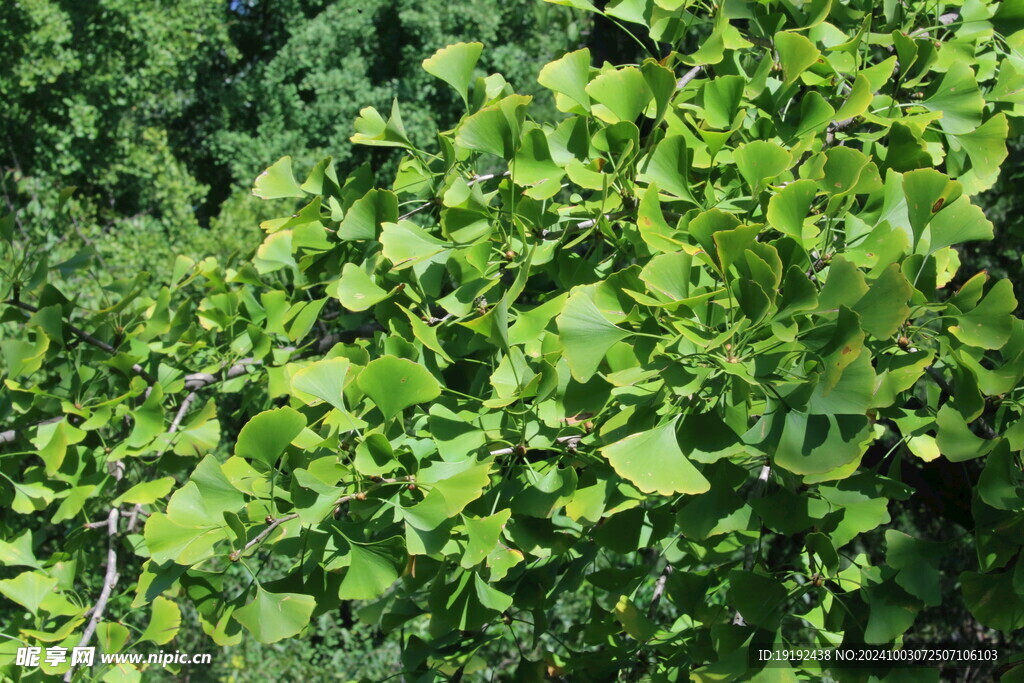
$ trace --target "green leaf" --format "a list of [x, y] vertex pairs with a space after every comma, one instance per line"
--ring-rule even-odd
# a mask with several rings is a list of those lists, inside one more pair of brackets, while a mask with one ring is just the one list
[[678, 493], [697, 494], [710, 490], [710, 483], [690, 462], [680, 449], [675, 431], [678, 417], [653, 429], [631, 435], [601, 449], [601, 453], [610, 463], [618, 474], [634, 484], [643, 491], [667, 496]]
[[755, 194], [762, 189], [764, 181], [773, 179], [789, 168], [791, 161], [790, 153], [777, 144], [759, 140], [739, 146], [734, 153], [737, 168]]
[[645, 615], [639, 609], [628, 596], [621, 595], [614, 609], [615, 616], [627, 634], [636, 641], [645, 642], [651, 638], [657, 630], [657, 626]]
[[869, 420], [861, 415], [810, 415], [790, 410], [786, 414], [775, 452], [775, 463], [786, 470], [798, 474], [819, 474], [831, 471], [854, 461], [862, 455], [873, 437]]
[[731, 128], [741, 102], [745, 85], [745, 80], [742, 76], [728, 75], [709, 80], [703, 87], [703, 97], [706, 119], [710, 127], [724, 130]]
[[284, 156], [264, 171], [256, 178], [252, 192], [256, 196], [262, 199], [270, 199], [290, 197], [300, 198], [305, 196], [305, 194], [293, 176], [292, 169], [291, 157]]
[[991, 180], [979, 184], [974, 191], [987, 190], [993, 182], [1008, 154], [1006, 143], [1009, 132], [1009, 123], [1004, 113], [999, 113], [971, 132], [958, 136], [957, 140], [967, 153], [971, 160], [972, 171], [980, 178], [991, 178]]
[[938, 212], [952, 208], [951, 204], [960, 198], [962, 191], [961, 184], [932, 168], [911, 171], [903, 174], [903, 188], [906, 198], [907, 213], [916, 243], [922, 236], [927, 225]]
[[732, 570], [729, 574], [729, 586], [727, 594], [728, 603], [738, 611], [745, 621], [770, 631], [776, 630], [787, 606], [788, 592], [779, 581], [750, 571]]
[[357, 383], [360, 389], [367, 394], [384, 416], [386, 421], [400, 414], [404, 408], [420, 403], [430, 402], [440, 396], [441, 388], [437, 380], [422, 366], [409, 360], [388, 355], [372, 361], [358, 376]]
[[512, 510], [505, 509], [487, 517], [481, 518], [475, 518], [463, 517], [468, 541], [460, 563], [463, 568], [470, 569], [484, 560], [497, 546], [502, 532], [509, 520]]
[[11, 541], [0, 540], [0, 564], [6, 567], [24, 566], [40, 569], [41, 565], [35, 557], [33, 550], [32, 532], [27, 529]]
[[557, 319], [560, 338], [564, 346], [564, 353], [573, 377], [578, 381], [585, 382], [594, 375], [609, 349], [616, 343], [629, 336], [629, 332], [616, 327], [604, 317], [584, 290], [576, 288], [570, 295]]
[[339, 597], [344, 600], [370, 600], [380, 596], [398, 579], [400, 570], [405, 566], [406, 557], [401, 537], [395, 536], [380, 542], [365, 545], [353, 543], [349, 546], [349, 567], [339, 589]]
[[[823, 380], [826, 390], [831, 390], [838, 382], [846, 367], [855, 361], [862, 352], [864, 348], [865, 335], [860, 326], [860, 320], [857, 314], [841, 304], [831, 338], [818, 350], [822, 360]], [[823, 298], [822, 295], [819, 299], [819, 307]]]
[[586, 89], [589, 79], [591, 57], [589, 49], [586, 48], [568, 53], [559, 59], [546, 65], [541, 69], [537, 80], [543, 86], [557, 93], [561, 93], [572, 99], [586, 110], [590, 110], [590, 98]]
[[308, 595], [291, 593], [272, 593], [262, 588], [258, 588], [255, 598], [252, 602], [234, 611], [234, 618], [254, 636], [258, 642], [268, 644], [297, 635], [307, 626], [316, 604], [314, 598]]
[[550, 198], [560, 189], [560, 181], [565, 174], [564, 170], [554, 162], [551, 156], [546, 135], [538, 128], [531, 128], [521, 140], [512, 167], [513, 172], [512, 176], [515, 183], [522, 186], [541, 186], [528, 194], [537, 198]]
[[345, 263], [342, 269], [342, 277], [327, 287], [327, 293], [338, 299], [346, 309], [357, 312], [367, 310], [389, 297], [389, 292], [378, 286], [372, 277], [361, 267], [353, 263]]
[[261, 462], [272, 468], [291, 441], [296, 438], [306, 425], [306, 417], [289, 407], [283, 407], [262, 412], [250, 419], [239, 433], [234, 452], [236, 456]]
[[176, 638], [181, 622], [181, 613], [177, 604], [170, 600], [158, 595], [153, 601], [150, 620], [145, 630], [137, 640], [152, 642], [158, 645], [163, 645]]
[[984, 469], [979, 477], [977, 488], [980, 498], [988, 505], [1001, 510], [1018, 510], [1024, 508], [1024, 500], [1023, 491], [1024, 477], [1007, 440], [1002, 440], [987, 457]]
[[494, 104], [483, 108], [471, 116], [464, 119], [456, 130], [456, 144], [463, 148], [488, 153], [509, 160], [513, 158], [522, 127], [524, 115], [523, 110], [530, 100], [527, 96], [511, 95]]
[[421, 504], [432, 498], [440, 498], [440, 501], [431, 501], [432, 504], [438, 504], [446, 519], [463, 512], [467, 505], [480, 498], [484, 489], [490, 482], [491, 459], [478, 462], [474, 457], [457, 462], [436, 462], [420, 471], [417, 476], [417, 481], [429, 485], [431, 490], [426, 499]]
[[635, 67], [625, 67], [604, 72], [592, 80], [586, 87], [586, 92], [594, 102], [592, 109], [595, 116], [608, 123], [616, 123], [621, 121], [634, 122], [649, 104], [653, 96], [641, 70]]
[[949, 331], [962, 342], [971, 346], [994, 350], [1002, 348], [1010, 338], [1015, 320], [1013, 314], [1017, 307], [1017, 302], [1014, 296], [1012, 283], [1008, 280], [999, 280], [989, 291], [976, 307], [957, 318], [957, 325], [949, 327]]
[[930, 111], [941, 112], [942, 116], [939, 120], [940, 127], [948, 134], [963, 134], [971, 132], [981, 124], [983, 107], [985, 103], [973, 71], [967, 61], [955, 60], [931, 94], [920, 103]]
[[932, 219], [929, 225], [931, 237], [929, 251], [933, 253], [947, 246], [953, 246], [976, 240], [991, 240], [993, 236], [993, 224], [988, 220], [980, 207], [971, 203], [967, 196], [962, 196], [946, 208], [938, 212]]
[[346, 358], [334, 358], [315, 362], [291, 375], [293, 389], [325, 402], [342, 412], [346, 412], [343, 395], [346, 376], [350, 366], [350, 361]]
[[401, 270], [425, 261], [441, 254], [451, 247], [449, 243], [438, 239], [417, 225], [407, 220], [402, 220], [396, 223], [383, 223], [382, 233], [380, 237], [384, 257], [391, 261], [395, 270]]
[[868, 586], [861, 589], [861, 596], [870, 608], [869, 614], [864, 633], [865, 642], [871, 644], [889, 643], [905, 632], [913, 624], [921, 605], [895, 584], [887, 582], [878, 585]]
[[913, 291], [912, 285], [903, 274], [899, 264], [893, 263], [883, 270], [881, 274], [868, 291], [857, 303], [853, 309], [860, 317], [860, 324], [862, 329], [877, 339], [886, 339], [894, 335], [910, 314], [909, 302]]
[[468, 89], [472, 79], [473, 71], [479, 59], [484, 45], [478, 42], [458, 43], [440, 49], [422, 63], [424, 70], [452, 86], [468, 106]]
[[655, 149], [641, 164], [641, 171], [639, 178], [677, 197], [693, 201], [690, 186], [689, 176], [691, 164], [691, 156], [687, 148], [686, 139], [680, 135], [668, 136], [660, 142]]
[[369, 240], [376, 239], [380, 228], [383, 223], [397, 222], [399, 216], [397, 196], [392, 192], [385, 190], [372, 189], [365, 195], [356, 200], [348, 210], [339, 225], [337, 233], [341, 240]]
[[817, 184], [814, 180], [802, 179], [788, 184], [769, 199], [767, 214], [768, 223], [778, 231], [793, 238], [799, 242], [803, 241], [804, 224], [810, 213], [810, 209], [817, 194]]
[[786, 85], [792, 84], [803, 72], [817, 61], [821, 53], [815, 45], [802, 34], [790, 32], [779, 32], [774, 35], [774, 43], [782, 68]]
[[983, 439], [975, 435], [959, 412], [947, 402], [938, 411], [935, 422], [937, 427], [936, 442], [942, 454], [949, 460], [953, 462], [960, 462], [977, 458], [986, 454], [996, 445], [996, 441]]
[[833, 115], [834, 120], [841, 121], [859, 116], [867, 110], [873, 98], [871, 84], [868, 78], [862, 74], [858, 74], [844, 103]]
[[928, 606], [938, 606], [942, 600], [940, 562], [946, 553], [943, 544], [919, 540], [899, 531], [891, 529], [885, 532], [886, 546], [886, 563], [899, 572], [895, 577], [896, 583], [909, 593], [923, 601]]
[[354, 144], [361, 144], [371, 146], [401, 147], [408, 149], [414, 149], [407, 136], [401, 117], [397, 99], [393, 101], [391, 115], [386, 122], [373, 106], [362, 109], [354, 124], [357, 132], [349, 139]]
[[38, 614], [39, 609], [43, 602], [54, 590], [57, 586], [59, 580], [50, 577], [40, 571], [22, 572], [12, 579], [0, 580], [0, 593], [12, 601], [24, 607], [34, 615]]
[[169, 476], [154, 480], [141, 482], [133, 486], [127, 491], [119, 496], [113, 501], [112, 505], [121, 505], [125, 503], [144, 505], [148, 505], [169, 494], [175, 486], [176, 480]]
[[1024, 598], [1016, 588], [1012, 571], [984, 574], [968, 571], [959, 575], [964, 601], [971, 613], [982, 625], [1008, 633], [1024, 628]]

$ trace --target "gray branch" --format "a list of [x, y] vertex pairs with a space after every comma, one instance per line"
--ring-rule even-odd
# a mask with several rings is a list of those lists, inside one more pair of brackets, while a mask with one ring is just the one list
[[[114, 506], [108, 514], [106, 525], [108, 533], [106, 570], [102, 590], [92, 611], [92, 615], [77, 647], [86, 647], [90, 641], [102, 619], [110, 597], [119, 579], [117, 563], [116, 539], [118, 531], [119, 510]], [[74, 671], [70, 668], [64, 677], [64, 681], [70, 681]]]

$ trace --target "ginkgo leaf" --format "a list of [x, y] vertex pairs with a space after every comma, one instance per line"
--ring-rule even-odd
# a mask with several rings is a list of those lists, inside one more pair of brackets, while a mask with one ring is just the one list
[[573, 376], [579, 381], [586, 381], [595, 373], [608, 350], [617, 342], [629, 336], [629, 332], [621, 329], [608, 321], [597, 308], [590, 297], [583, 290], [577, 290], [570, 295], [557, 319], [560, 336], [565, 349], [565, 356]]
[[384, 356], [371, 362], [359, 375], [357, 381], [359, 388], [378, 406], [387, 421], [396, 416], [405, 408], [417, 404], [431, 401], [440, 395], [440, 383], [422, 366], [409, 360], [392, 356]]
[[644, 492], [670, 495], [678, 493], [697, 494], [710, 490], [710, 483], [685, 456], [679, 446], [676, 435], [676, 419], [655, 428], [635, 434], [602, 448], [601, 453], [610, 463], [617, 473], [634, 484]]
[[440, 49], [422, 63], [424, 70], [451, 85], [464, 101], [468, 103], [468, 89], [471, 82], [474, 68], [481, 54], [483, 47], [483, 43], [474, 42], [470, 43], [457, 43]]
[[292, 593], [274, 593], [258, 588], [254, 601], [234, 611], [233, 616], [243, 626], [261, 643], [273, 643], [296, 635], [302, 631], [308, 624], [316, 603], [312, 596]]
[[254, 181], [253, 194], [262, 199], [269, 199], [289, 197], [304, 197], [305, 194], [293, 176], [292, 169], [291, 157], [284, 156], [260, 174]]

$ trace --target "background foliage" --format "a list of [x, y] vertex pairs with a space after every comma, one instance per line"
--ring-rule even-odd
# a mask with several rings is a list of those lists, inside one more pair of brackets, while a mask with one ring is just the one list
[[[222, 647], [216, 670], [144, 671], [143, 676], [351, 676], [419, 679], [722, 680], [900, 680], [901, 672], [822, 670], [816, 664], [767, 670], [749, 661], [749, 649], [767, 643], [947, 643], [999, 645], [1005, 680], [1016, 680], [1024, 600], [1020, 582], [1022, 333], [1012, 279], [1019, 272], [1013, 163], [999, 176], [1021, 105], [1020, 8], [1012, 3], [680, 3], [669, 0], [610, 2], [603, 13], [583, 0], [571, 6], [395, 3], [198, 3], [170, 13], [119, 3], [20, 2], [1, 9], [0, 30], [18, 38], [18, 56], [3, 72], [9, 152], [3, 237], [4, 361], [0, 478], [5, 643], [77, 644], [85, 634], [105, 650]], [[238, 186], [285, 151], [254, 183], [261, 209]], [[140, 672], [122, 667], [89, 674], [132, 681]], [[7, 666], [5, 675], [30, 681], [44, 674]], [[265, 239], [250, 259], [252, 226], [259, 222]]]
[[[379, 167], [387, 157], [347, 145], [352, 122], [363, 105], [388, 106], [395, 96], [422, 104], [408, 115], [408, 133], [417, 141], [428, 141], [436, 128], [449, 125], [459, 116], [456, 100], [421, 70], [419, 62], [439, 47], [469, 37], [492, 46], [482, 65], [500, 72], [527, 92], [536, 90], [535, 74], [544, 63], [580, 41], [587, 21], [562, 8], [537, 2], [440, 2], [287, 0], [283, 2], [196, 0], [169, 5], [113, 0], [90, 3], [26, 0], [0, 7], [0, 34], [13, 49], [0, 68], [0, 91], [8, 104], [0, 114], [4, 195], [9, 209], [21, 208], [20, 220], [38, 243], [66, 259], [82, 248], [95, 249], [113, 272], [149, 271], [165, 280], [176, 254], [227, 256], [251, 249], [251, 227], [270, 214], [250, 198], [251, 179], [272, 160], [286, 153], [307, 164], [331, 153], [343, 172], [371, 159]], [[77, 223], [70, 235], [53, 228], [58, 192], [67, 185], [78, 188], [70, 207]]]

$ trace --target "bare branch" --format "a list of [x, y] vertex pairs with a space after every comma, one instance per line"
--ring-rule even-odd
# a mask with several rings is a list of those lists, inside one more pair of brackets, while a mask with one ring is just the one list
[[[115, 507], [110, 510], [105, 524], [108, 531], [107, 554], [106, 570], [102, 589], [95, 605], [92, 610], [92, 615], [77, 647], [86, 647], [90, 641], [102, 619], [110, 597], [119, 579], [117, 568], [116, 538], [118, 533], [119, 510]], [[65, 675], [64, 681], [70, 681], [74, 670], [70, 669]]]
[[828, 125], [826, 131], [826, 135], [824, 145], [828, 147], [832, 146], [835, 142], [835, 133], [848, 128], [855, 123], [856, 119], [854, 116], [843, 120], [833, 122]]
[[241, 557], [242, 553], [259, 544], [264, 540], [279, 526], [287, 522], [295, 519], [299, 517], [298, 513], [294, 513], [272, 520], [264, 530], [247, 542], [241, 550], [236, 550], [229, 554], [230, 561], [236, 561]]
[[467, 186], [471, 187], [476, 184], [499, 177], [506, 177], [510, 176], [510, 171], [506, 171], [499, 174], [494, 173], [481, 175], [477, 175], [467, 182]]
[[648, 617], [653, 619], [656, 613], [659, 604], [665, 589], [668, 578], [673, 572], [675, 568], [669, 563], [666, 564], [655, 585], [651, 603], [648, 610]]
[[[261, 532], [247, 542], [241, 549], [233, 551], [229, 556], [230, 561], [236, 561], [248, 550], [260, 544], [278, 527], [283, 524], [299, 517], [299, 513], [291, 513], [271, 520]], [[365, 491], [346, 495], [339, 498], [334, 504], [335, 512], [341, 506], [351, 501], [364, 499], [368, 493], [386, 484], [402, 482], [414, 482], [413, 476], [394, 478], [377, 478], [373, 484]]]
[[197, 397], [197, 390], [192, 390], [182, 402], [169, 428], [168, 433], [172, 434], [176, 432], [189, 408]]
[[[526, 452], [525, 446], [518, 446], [499, 449], [490, 451], [489, 455], [494, 456], [505, 456], [514, 454], [518, 451]], [[567, 444], [570, 448], [574, 448], [576, 443], [582, 438], [582, 435], [570, 435], [558, 437], [554, 440], [558, 444]]]
[[680, 89], [684, 87], [698, 76], [704, 70], [704, 66], [695, 66], [688, 71], [676, 82], [676, 88]]
[[425, 202], [419, 206], [404, 214], [399, 216], [399, 220], [403, 220], [408, 218], [429, 208], [436, 205], [439, 201], [436, 199], [432, 199]]

